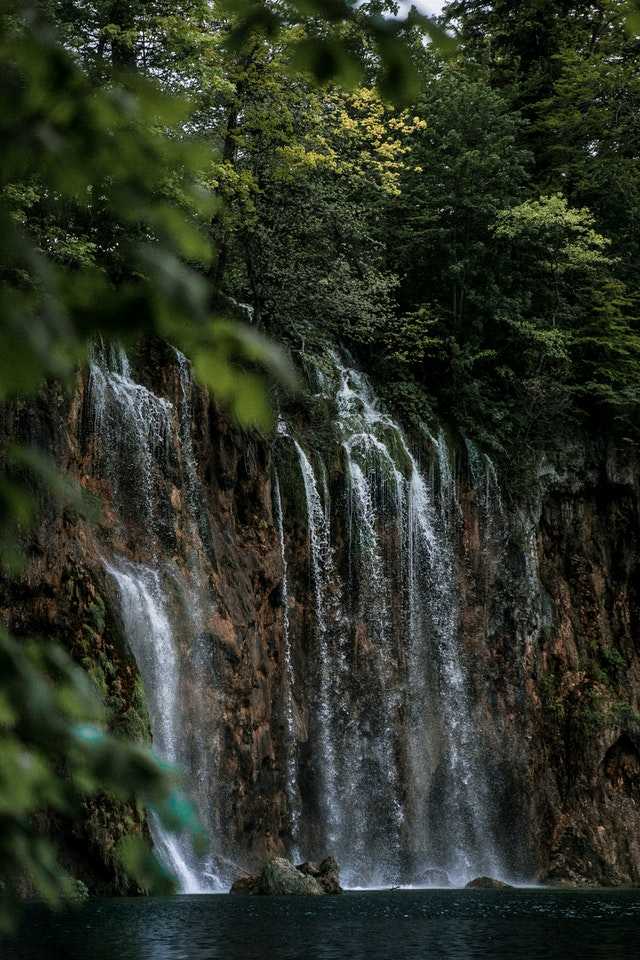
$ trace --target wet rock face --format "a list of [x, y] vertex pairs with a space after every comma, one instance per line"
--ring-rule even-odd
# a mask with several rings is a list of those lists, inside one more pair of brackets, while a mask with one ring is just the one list
[[636, 737], [632, 740], [631, 736], [625, 733], [621, 735], [607, 752], [603, 761], [605, 777], [608, 781], [608, 786], [612, 793], [616, 793], [621, 797], [630, 799], [636, 803], [640, 803], [640, 752], [638, 745], [640, 738]]
[[[180, 371], [170, 350], [154, 342], [136, 358], [136, 378], [166, 401], [172, 442], [154, 453], [149, 486], [161, 507], [151, 534], [140, 509], [126, 509], [124, 523], [117, 500], [141, 487], [140, 479], [115, 487], [96, 447], [101, 438], [91, 431], [87, 375], [80, 376], [72, 397], [51, 384], [38, 400], [1, 411], [0, 436], [42, 445], [88, 490], [102, 497], [102, 514], [96, 528], [50, 503], [29, 545], [29, 566], [22, 579], [0, 583], [0, 617], [17, 636], [42, 635], [59, 638], [93, 677], [107, 703], [112, 727], [128, 736], [150, 737], [149, 715], [137, 667], [127, 643], [103, 557], [117, 555], [136, 565], [160, 562], [186, 580], [196, 557], [206, 604], [206, 623], [182, 635], [181, 645], [195, 644], [216, 682], [204, 693], [192, 668], [184, 671], [185, 738], [205, 716], [212, 779], [201, 786], [209, 798], [220, 876], [237, 876], [236, 864], [254, 874], [265, 859], [294, 854], [292, 809], [304, 812], [304, 855], [320, 858], [327, 850], [322, 830], [326, 811], [322, 745], [313, 733], [317, 694], [316, 599], [311, 581], [306, 506], [298, 459], [290, 443], [271, 443], [236, 431], [203, 391], [193, 390], [189, 423], [196, 475], [185, 481]], [[530, 491], [500, 501], [486, 471], [480, 478], [465, 447], [455, 451], [450, 529], [456, 608], [454, 625], [468, 673], [470, 722], [488, 790], [475, 798], [489, 830], [502, 841], [504, 875], [550, 882], [613, 884], [640, 883], [640, 597], [638, 464], [621, 450], [600, 450], [583, 443], [543, 469]], [[394, 789], [417, 823], [441, 824], [441, 838], [412, 838], [395, 828], [401, 843], [412, 849], [398, 881], [442, 885], [447, 878], [446, 758], [434, 748], [415, 777], [416, 734], [439, 720], [426, 711], [417, 718], [401, 688], [387, 710], [368, 711], [384, 686], [374, 668], [379, 641], [368, 616], [377, 599], [365, 576], [358, 584], [348, 546], [348, 513], [344, 506], [345, 462], [335, 453], [313, 463], [321, 495], [324, 481], [331, 496], [332, 580], [325, 586], [331, 633], [340, 627], [340, 609], [349, 612], [350, 688], [337, 717], [350, 737], [355, 707], [363, 736], [364, 770], [381, 764], [374, 747], [384, 733], [399, 777]], [[77, 823], [48, 825], [64, 842], [64, 857], [91, 890], [128, 892], [113, 853], [122, 829], [137, 813], [92, 802]], [[281, 487], [287, 540], [287, 597], [283, 597], [283, 566], [272, 494], [274, 448]], [[303, 864], [295, 873], [331, 893], [339, 889], [338, 872], [325, 862]], [[379, 534], [380, 564], [393, 572], [401, 541], [397, 523]], [[391, 690], [406, 665], [408, 650], [389, 650], [385, 680]], [[388, 600], [386, 615], [400, 637], [405, 613], [396, 594]], [[375, 841], [383, 848], [392, 804], [381, 798]], [[166, 602], [177, 611], [183, 602], [176, 587]], [[198, 485], [197, 525], [188, 505]], [[370, 785], [363, 779], [354, 795], [364, 798]], [[410, 772], [423, 795], [407, 790]], [[432, 702], [434, 690], [424, 689], [424, 704]]]
[[[638, 733], [640, 729], [639, 567], [638, 546], [638, 473], [621, 467], [622, 456], [609, 454], [600, 461], [599, 470], [587, 468], [583, 485], [569, 489], [566, 481], [545, 496], [539, 527], [540, 575], [552, 614], [551, 622], [532, 658], [536, 681], [530, 696], [536, 707], [531, 769], [539, 853], [541, 879], [566, 878], [574, 882], [607, 885], [640, 881], [640, 808], [638, 804]], [[613, 473], [609, 466], [613, 458], [617, 465]]]
[[[197, 588], [207, 598], [205, 623], [182, 631], [180, 643], [197, 643], [199, 663], [218, 678], [215, 688], [201, 689], [186, 653], [180, 679], [185, 739], [193, 735], [196, 718], [208, 717], [206, 728], [198, 733], [208, 744], [212, 782], [202, 784], [208, 809], [228, 827], [214, 832], [225, 839], [215, 851], [223, 872], [228, 854], [250, 865], [285, 849], [286, 805], [277, 754], [279, 729], [274, 709], [279, 697], [279, 610], [270, 602], [281, 576], [278, 546], [272, 523], [268, 446], [233, 429], [203, 391], [193, 390], [190, 426], [200, 489], [197, 530], [187, 507], [189, 488], [185, 481], [184, 448], [180, 434], [181, 382], [174, 355], [158, 344], [149, 344], [135, 359], [135, 379], [166, 400], [171, 442], [157, 444], [143, 474], [138, 467], [115, 478], [106, 459], [105, 431], [115, 424], [114, 403], [103, 411], [101, 432], [95, 429], [95, 404], [87, 371], [78, 377], [75, 393], [67, 395], [51, 384], [35, 402], [0, 410], [0, 449], [6, 439], [37, 445], [53, 454], [61, 467], [101, 500], [101, 515], [95, 527], [48, 499], [41, 523], [28, 544], [29, 567], [18, 580], [0, 580], [0, 619], [17, 637], [46, 636], [61, 641], [92, 677], [107, 705], [112, 729], [129, 737], [150, 740], [149, 715], [141, 677], [126, 637], [114, 580], [107, 573], [104, 560], [116, 557], [149, 570], [156, 563], [169, 586], [166, 595], [168, 616], [189, 615], [189, 597], [180, 595], [180, 584], [192, 582], [191, 569], [195, 566], [201, 579]], [[51, 823], [50, 829], [62, 843], [62, 861], [95, 892], [131, 893], [116, 854], [117, 843], [126, 830], [149, 831], [136, 808], [93, 799], [74, 823]], [[123, 436], [122, 463], [138, 440], [131, 431]], [[153, 498], [153, 523], [149, 523], [144, 498]]]

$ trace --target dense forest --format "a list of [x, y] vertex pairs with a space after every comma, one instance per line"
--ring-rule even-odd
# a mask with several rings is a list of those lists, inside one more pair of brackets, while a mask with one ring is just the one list
[[[640, 417], [640, 13], [629, 0], [498, 0], [449, 2], [436, 22], [413, 10], [402, 20], [393, 1], [279, 3], [232, 0], [37, 0], [0, 2], [0, 400], [21, 404], [49, 377], [70, 382], [98, 334], [127, 343], [142, 335], [158, 335], [184, 350], [197, 376], [243, 425], [270, 430], [274, 400], [296, 389], [296, 371], [309, 359], [320, 366], [337, 343], [367, 369], [388, 405], [409, 425], [436, 416], [458, 428], [503, 462], [529, 465], [536, 451], [561, 443], [565, 432], [590, 432], [637, 444]], [[59, 873], [28, 817], [38, 809], [70, 805], [73, 792], [138, 789], [172, 825], [194, 825], [150, 757], [76, 730], [76, 721], [101, 719], [82, 680], [60, 653], [35, 651], [31, 660], [2, 632], [0, 650], [4, 688], [0, 688], [0, 845], [17, 876], [29, 870], [43, 895], [59, 893]], [[91, 509], [34, 450], [2, 451], [0, 544], [5, 575], [20, 570], [23, 531], [38, 518], [33, 478], [76, 510]], [[127, 865], [145, 887], [158, 881], [158, 872], [141, 849], [132, 849]], [[32, 776], [16, 789], [24, 744], [33, 750]], [[74, 771], [63, 789], [57, 776], [63, 763]], [[42, 677], [56, 676], [55, 695]]]
[[[413, 410], [430, 403], [499, 449], [525, 448], [537, 442], [559, 418], [593, 422], [631, 434], [637, 425], [640, 344], [638, 328], [638, 163], [639, 45], [628, 3], [617, 0], [593, 3], [449, 3], [441, 19], [458, 44], [428, 43], [420, 20], [406, 22], [389, 65], [369, 29], [377, 14], [394, 14], [394, 5], [364, 4], [336, 26], [281, 10], [278, 34], [266, 22], [238, 29], [241, 13], [198, 0], [185, 3], [35, 3], [46, 10], [83, 87], [81, 102], [56, 63], [34, 63], [38, 47], [23, 51], [32, 88], [21, 104], [9, 89], [3, 111], [3, 140], [11, 145], [3, 174], [6, 211], [57, 274], [83, 329], [98, 319], [85, 317], [92, 282], [100, 289], [108, 327], [118, 326], [110, 310], [114, 287], [123, 298], [122, 313], [141, 310], [136, 282], [169, 252], [180, 255], [161, 280], [170, 297], [206, 298], [196, 307], [224, 313], [233, 301], [250, 305], [253, 325], [297, 353], [318, 354], [335, 335], [360, 355], [383, 365], [389, 395]], [[21, 298], [41, 283], [18, 261], [5, 275]], [[202, 353], [201, 373], [225, 392], [224, 344], [217, 353], [221, 367]], [[165, 333], [181, 325], [177, 315], [159, 320]], [[239, 403], [251, 408], [252, 379]], [[141, 328], [156, 321], [138, 316]], [[195, 271], [179, 273], [185, 260]]]

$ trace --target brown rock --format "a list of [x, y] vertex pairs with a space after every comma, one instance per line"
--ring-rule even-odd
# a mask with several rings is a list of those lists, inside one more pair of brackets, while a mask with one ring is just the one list
[[320, 863], [318, 870], [318, 879], [325, 893], [335, 895], [343, 892], [340, 884], [339, 871], [339, 866], [336, 860], [333, 856], [329, 856]]
[[249, 895], [256, 893], [255, 889], [258, 881], [258, 877], [247, 875], [236, 880], [232, 885], [229, 892], [232, 894]]

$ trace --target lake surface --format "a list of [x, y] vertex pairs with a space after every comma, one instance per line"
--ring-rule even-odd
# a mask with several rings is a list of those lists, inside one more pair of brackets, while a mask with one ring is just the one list
[[505, 891], [430, 890], [426, 891], [355, 892], [336, 897], [312, 898], [262, 898], [219, 896], [186, 896], [158, 899], [98, 899], [66, 914], [52, 916], [40, 905], [27, 906], [19, 934], [11, 944], [0, 944], [1, 960], [195, 960], [406, 960], [576, 960], [637, 960], [640, 956], [640, 891], [577, 891], [523, 890]]

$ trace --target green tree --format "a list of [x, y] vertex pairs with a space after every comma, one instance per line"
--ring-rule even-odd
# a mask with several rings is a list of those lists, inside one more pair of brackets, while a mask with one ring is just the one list
[[226, 111], [225, 150], [216, 175], [226, 203], [216, 225], [218, 232], [217, 280], [234, 298], [252, 303], [257, 324], [298, 348], [320, 348], [334, 331], [353, 344], [369, 344], [378, 330], [390, 322], [395, 278], [385, 264], [384, 227], [388, 204], [397, 194], [410, 136], [419, 122], [387, 105], [370, 85], [346, 92], [335, 87], [319, 90], [301, 76], [291, 77], [288, 48], [256, 43], [235, 64], [233, 93]]
[[[529, 153], [521, 146], [522, 121], [506, 101], [482, 80], [471, 79], [455, 68], [444, 68], [437, 60], [426, 62], [424, 88], [415, 109], [425, 124], [415, 131], [401, 181], [401, 196], [394, 206], [388, 256], [402, 280], [399, 296], [401, 318], [386, 338], [395, 359], [411, 357], [415, 375], [440, 394], [445, 405], [454, 404], [461, 415], [464, 396], [492, 358], [491, 330], [495, 313], [502, 299], [500, 265], [496, 260], [493, 230], [499, 210], [527, 196]], [[474, 388], [468, 406], [478, 406]]]
[[638, 282], [634, 265], [640, 253], [640, 126], [637, 121], [640, 105], [640, 42], [626, 33], [624, 13], [619, 4], [610, 6], [606, 23], [598, 42], [583, 53], [568, 47], [558, 57], [559, 74], [550, 99], [539, 104], [536, 128], [546, 141], [549, 168], [542, 186], [545, 190], [562, 190], [573, 204], [589, 206], [601, 227], [612, 239], [614, 252], [619, 256], [618, 271], [627, 283]]
[[575, 396], [587, 411], [605, 403], [632, 410], [640, 398], [640, 342], [631, 299], [614, 273], [615, 263], [607, 253], [611, 242], [596, 230], [596, 220], [589, 210], [571, 208], [564, 197], [556, 195], [527, 202], [500, 213], [494, 234], [504, 244], [500, 251], [507, 288], [511, 294], [509, 313], [501, 318], [510, 331], [505, 346], [507, 354], [514, 358], [513, 369], [525, 397], [529, 421], [548, 424]]

